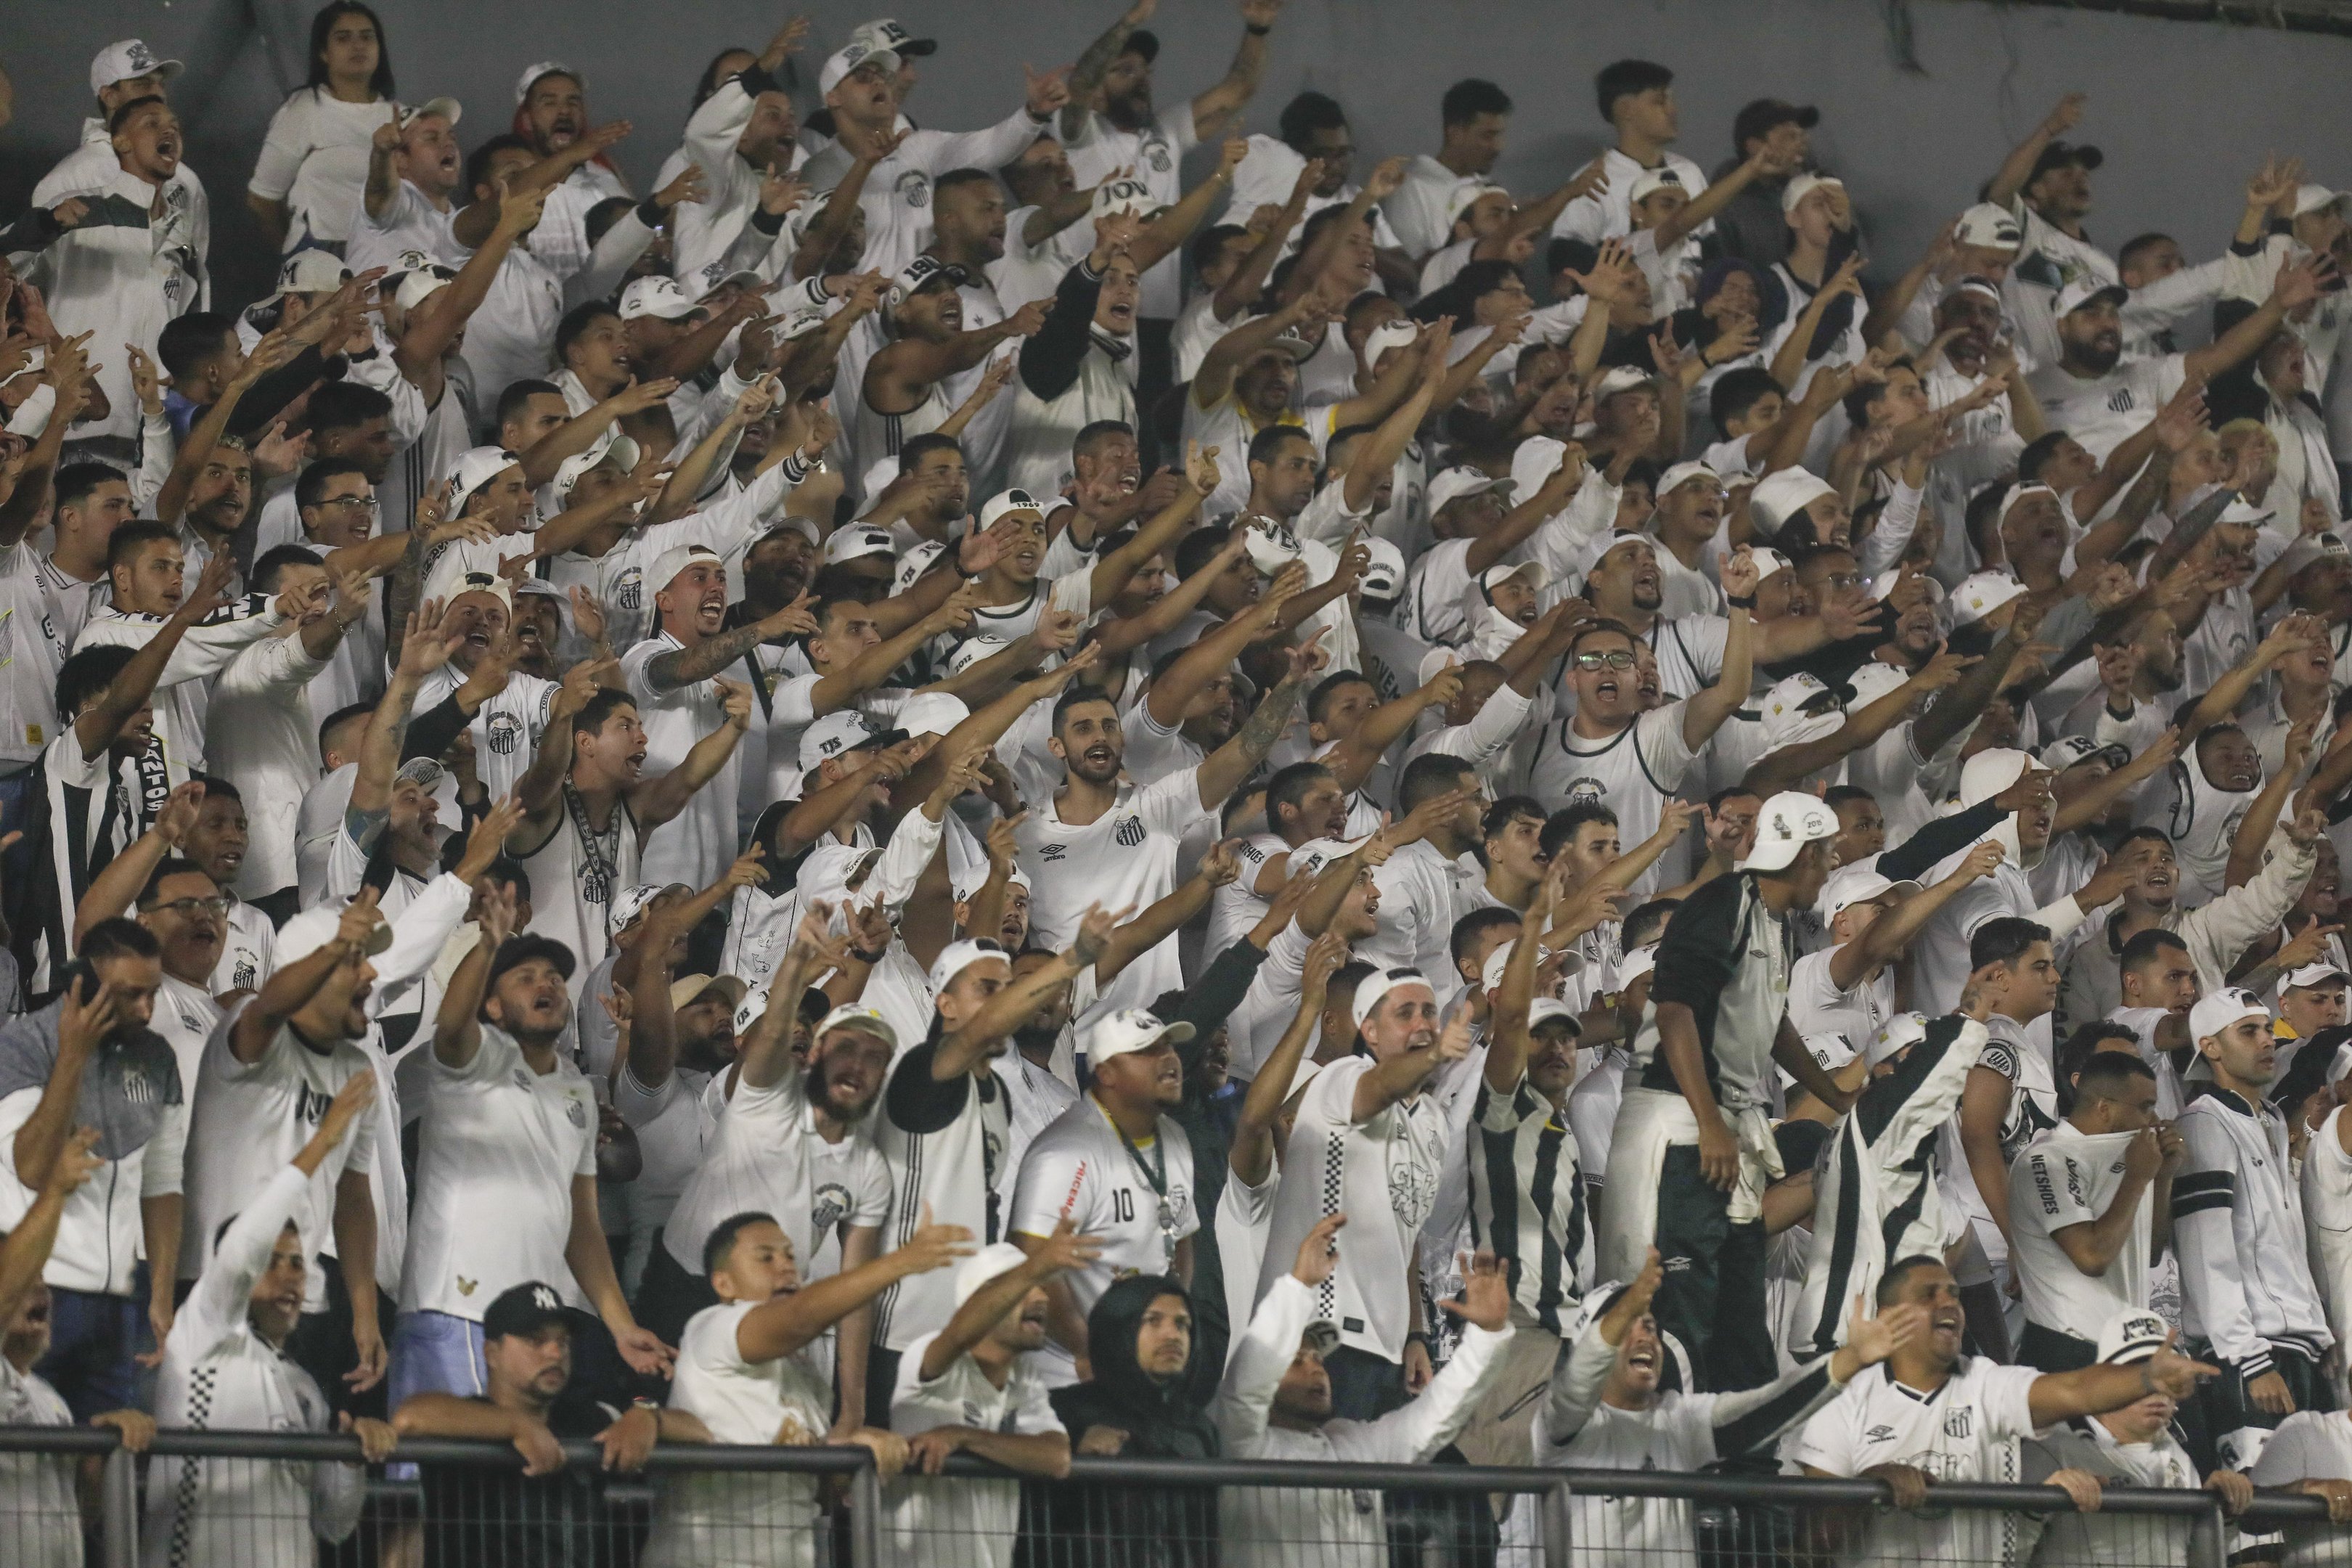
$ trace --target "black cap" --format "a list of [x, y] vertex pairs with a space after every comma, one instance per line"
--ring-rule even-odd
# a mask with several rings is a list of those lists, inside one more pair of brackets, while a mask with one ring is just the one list
[[533, 933], [524, 932], [509, 937], [494, 954], [486, 984], [493, 989], [503, 973], [531, 960], [544, 959], [551, 963], [568, 983], [576, 968], [576, 959], [569, 946], [555, 939]]
[[1139, 56], [1148, 64], [1155, 62], [1160, 47], [1160, 42], [1153, 32], [1143, 28], [1137, 28], [1130, 31], [1120, 49], [1120, 53], [1130, 53]]
[[561, 1297], [551, 1286], [539, 1281], [528, 1281], [508, 1289], [490, 1304], [482, 1320], [484, 1339], [490, 1340], [514, 1335], [533, 1336], [549, 1327], [569, 1321]]
[[1765, 137], [1771, 130], [1783, 123], [1794, 123], [1808, 131], [1819, 123], [1820, 112], [1815, 106], [1800, 106], [1771, 99], [1759, 99], [1748, 103], [1736, 116], [1733, 131], [1735, 154], [1744, 156], [1747, 140]]
[[2027, 183], [2031, 184], [2033, 180], [2053, 169], [2072, 164], [2088, 171], [2099, 169], [2104, 162], [2104, 154], [2097, 146], [2087, 144], [2071, 144], [2053, 140], [2044, 148], [2037, 159]]
[[1832, 1130], [1811, 1120], [1785, 1121], [1772, 1130], [1786, 1177], [1794, 1177], [1811, 1173], [1822, 1148], [1832, 1137]]

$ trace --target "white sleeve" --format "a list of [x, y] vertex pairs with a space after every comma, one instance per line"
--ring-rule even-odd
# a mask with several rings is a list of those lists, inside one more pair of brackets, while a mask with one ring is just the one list
[[1862, 543], [1858, 564], [1862, 576], [1868, 582], [1896, 566], [1912, 540], [1921, 514], [1924, 492], [1899, 481]]
[[919, 805], [898, 824], [877, 863], [869, 880], [861, 890], [861, 903], [867, 901], [864, 894], [878, 898], [892, 913], [903, 909], [914, 891], [918, 880], [939, 849], [945, 821], [932, 821]]
[[1544, 1440], [1554, 1446], [1566, 1444], [1580, 1432], [1600, 1403], [1601, 1392], [1615, 1363], [1615, 1349], [1601, 1337], [1597, 1319], [1580, 1335], [1566, 1355], [1556, 1361], [1539, 1417]]
[[272, 116], [247, 188], [250, 193], [274, 202], [282, 202], [287, 196], [311, 146], [297, 122], [301, 118], [299, 106], [304, 89], [285, 100]]
[[1468, 723], [1443, 730], [1432, 738], [1429, 752], [1462, 758], [1473, 767], [1480, 766], [1496, 755], [1517, 737], [1534, 702], [1507, 685], [1497, 688]]
[[934, 175], [966, 167], [995, 170], [1013, 162], [1046, 131], [1050, 122], [1042, 123], [1031, 117], [1024, 103], [995, 125], [979, 132], [961, 133], [915, 132], [910, 139], [919, 144], [908, 156], [909, 162], [919, 162]]
[[1282, 1378], [1296, 1356], [1313, 1310], [1313, 1291], [1287, 1272], [1276, 1279], [1255, 1309], [1246, 1331], [1233, 1347], [1211, 1415], [1230, 1454], [1244, 1458], [1254, 1456], [1261, 1447], [1268, 1426], [1270, 1410]]
[[1041, 1144], [1041, 1140], [1033, 1140], [1025, 1152], [1016, 1180], [1008, 1229], [1013, 1233], [1049, 1237], [1065, 1214], [1077, 1221], [1082, 1233], [1088, 1231], [1095, 1221], [1092, 1200], [1095, 1190], [1088, 1162], [1074, 1150]]
[[1213, 809], [1202, 805], [1198, 767], [1168, 775], [1139, 791], [1133, 800], [1133, 808], [1150, 828], [1179, 837], [1194, 823], [1213, 818]]
[[2075, 1163], [2060, 1150], [2040, 1142], [2021, 1152], [2012, 1165], [2011, 1182], [2012, 1224], [2050, 1235], [2076, 1224], [2095, 1223], [2101, 1216], [2091, 1208]]
[[464, 919], [473, 891], [470, 886], [453, 873], [442, 873], [417, 894], [391, 923], [392, 943], [373, 961], [378, 978], [367, 1005], [370, 1016], [381, 1016], [383, 1006], [404, 995], [409, 987], [424, 975]]
[[1698, 754], [1687, 744], [1683, 723], [1688, 702], [1687, 697], [1644, 715], [1638, 721], [1637, 740], [1645, 764], [1656, 783], [1668, 791], [1678, 786]]
[[278, 1240], [308, 1187], [309, 1179], [299, 1168], [290, 1163], [280, 1167], [223, 1233], [208, 1264], [178, 1312], [167, 1340], [167, 1350], [191, 1368], [245, 1323], [253, 1283], [267, 1268]]
[[1419, 1463], [1426, 1460], [1455, 1437], [1466, 1424], [1478, 1400], [1501, 1369], [1499, 1355], [1515, 1332], [1509, 1326], [1497, 1332], [1475, 1326], [1467, 1329], [1454, 1353], [1423, 1394], [1403, 1406], [1369, 1423], [1335, 1423], [1327, 1429], [1340, 1459], [1357, 1462]]
[[2315, 1425], [2328, 1418], [2317, 1412], [2300, 1412], [2287, 1417], [2267, 1439], [2249, 1474], [2256, 1487], [2265, 1489], [2286, 1487], [2307, 1479], [2344, 1479], [2327, 1477], [2328, 1470], [2339, 1468], [2323, 1463], [2315, 1467], [2307, 1436]]
[[184, 1085], [180, 1102], [164, 1110], [153, 1134], [142, 1150], [141, 1176], [142, 1199], [180, 1194], [184, 1189], [184, 1148], [188, 1137], [194, 1086]]

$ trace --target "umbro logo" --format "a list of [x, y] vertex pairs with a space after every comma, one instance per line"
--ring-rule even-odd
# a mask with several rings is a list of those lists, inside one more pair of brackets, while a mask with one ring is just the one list
[[1039, 852], [1041, 859], [1046, 862], [1055, 862], [1064, 859], [1066, 846], [1058, 843], [1044, 846]]
[[1878, 1443], [1891, 1440], [1895, 1435], [1895, 1428], [1890, 1426], [1879, 1425], [1869, 1428], [1864, 1435], [1864, 1441], [1870, 1443]]

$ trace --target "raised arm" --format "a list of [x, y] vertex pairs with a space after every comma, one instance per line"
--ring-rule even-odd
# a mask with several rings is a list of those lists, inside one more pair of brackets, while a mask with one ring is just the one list
[[716, 679], [715, 687], [723, 702], [724, 719], [719, 726], [694, 744], [677, 767], [656, 778], [642, 782], [630, 792], [630, 806], [642, 832], [649, 833], [681, 812], [692, 795], [717, 776], [748, 729], [751, 701], [750, 688], [734, 682]]
[[501, 180], [499, 184], [495, 220], [488, 234], [450, 282], [410, 313], [409, 324], [394, 351], [394, 364], [412, 384], [420, 384], [423, 376], [438, 374], [443, 357], [485, 300], [511, 247], [540, 222], [547, 194], [545, 189], [512, 191]]
[[341, 963], [353, 956], [365, 954], [371, 932], [383, 918], [377, 907], [378, 890], [368, 887], [341, 912], [336, 937], [300, 960], [275, 969], [250, 1003], [237, 1016], [227, 1040], [235, 1059], [247, 1067], [258, 1062], [280, 1027], [305, 1005]]
[[138, 648], [100, 697], [71, 721], [85, 759], [93, 761], [113, 743], [134, 715], [151, 703], [155, 689], [186, 633], [226, 603], [224, 591], [235, 564], [226, 551], [209, 559], [194, 589], [144, 645]]
[[1234, 1178], [1254, 1186], [1264, 1184], [1273, 1173], [1275, 1151], [1274, 1130], [1308, 1046], [1318, 1032], [1330, 977], [1349, 959], [1348, 944], [1336, 933], [1326, 931], [1308, 947], [1302, 968], [1299, 1000], [1296, 1013], [1282, 1037], [1258, 1067], [1238, 1112], [1228, 1157], [1229, 1169]]
[[1726, 595], [1734, 600], [1727, 608], [1727, 628], [1722, 670], [1716, 683], [1702, 689], [1685, 700], [1681, 723], [1685, 747], [1694, 752], [1704, 746], [1749, 697], [1752, 684], [1754, 626], [1750, 609], [1759, 577], [1750, 550], [1743, 545], [1726, 560], [1720, 571]]
[[193, 780], [171, 791], [150, 830], [116, 856], [94, 877], [74, 909], [73, 946], [78, 951], [82, 938], [94, 924], [129, 912], [159, 864], [178, 847], [195, 821], [205, 789], [203, 782]]
[[921, 1381], [933, 1382], [978, 1344], [1011, 1311], [1025, 1300], [1029, 1291], [1067, 1271], [1090, 1266], [1100, 1256], [1100, 1237], [1076, 1235], [1074, 1223], [1066, 1217], [1057, 1224], [1053, 1235], [1035, 1246], [1024, 1261], [980, 1287], [956, 1311], [926, 1349], [918, 1370]]
[[1985, 201], [2006, 207], [2014, 202], [2030, 181], [2034, 167], [2047, 145], [2080, 122], [2087, 95], [2078, 91], [2067, 93], [2031, 133], [2010, 152], [1985, 187]]
[[1935, 914], [1969, 885], [1990, 875], [2003, 860], [2006, 853], [1998, 842], [1989, 839], [1977, 845], [1949, 876], [1925, 889], [1874, 921], [1863, 935], [1832, 950], [1829, 968], [1833, 982], [1841, 990], [1849, 991], [1885, 964], [1899, 959]]
[[1352, 1123], [1361, 1126], [1426, 1085], [1444, 1064], [1461, 1059], [1469, 1050], [1472, 1024], [1467, 1009], [1462, 1009], [1446, 1023], [1433, 1047], [1402, 1052], [1365, 1072], [1354, 1086], [1350, 1112]]
[[1196, 773], [1201, 805], [1213, 810], [1264, 761], [1288, 725], [1296, 704], [1300, 700], [1307, 682], [1328, 664], [1328, 657], [1318, 644], [1319, 631], [1303, 646], [1289, 650], [1289, 668], [1284, 679], [1268, 692], [1234, 737], [1200, 764]]

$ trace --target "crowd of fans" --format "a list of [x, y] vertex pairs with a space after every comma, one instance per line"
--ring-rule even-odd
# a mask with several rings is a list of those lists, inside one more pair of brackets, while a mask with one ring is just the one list
[[[634, 1469], [658, 1443], [862, 1445], [875, 1456], [896, 1561], [1011, 1563], [1021, 1537], [1051, 1537], [1073, 1454], [1756, 1470], [1885, 1479], [1897, 1504], [1853, 1538], [1864, 1560], [2024, 1561], [2040, 1521], [1919, 1507], [1946, 1480], [2208, 1488], [2234, 1516], [2261, 1488], [2315, 1493], [2352, 1523], [2352, 1058], [2338, 872], [2352, 808], [2352, 550], [2339, 531], [2352, 441], [2343, 281], [2351, 201], [2282, 154], [2250, 173], [2235, 232], [2095, 238], [2094, 107], [2069, 96], [1993, 169], [1928, 169], [1911, 196], [1954, 211], [1923, 256], [1869, 254], [1854, 195], [1811, 155], [1812, 106], [1749, 102], [1711, 175], [1679, 150], [1673, 70], [1627, 58], [1593, 78], [1611, 149], [1540, 193], [1494, 184], [1513, 100], [1484, 79], [1444, 90], [1427, 153], [1358, 171], [1343, 101], [1257, 101], [1282, 0], [1240, 0], [1222, 79], [1159, 84], [1153, 0], [1137, 0], [1065, 68], [1004, 80], [995, 125], [921, 124], [919, 79], [958, 62], [894, 20], [718, 52], [661, 172], [639, 192], [580, 71], [541, 59], [495, 106], [400, 98], [383, 22], [335, 0], [253, 163], [245, 202], [282, 249], [276, 292], [238, 310], [213, 293], [212, 190], [183, 160], [174, 62], [131, 38], [95, 53], [83, 139], [0, 233], [0, 1423], [356, 1433], [372, 1461], [426, 1435], [512, 1442], [516, 1531], [562, 1530], [563, 1437]], [[160, 1456], [145, 1468], [151, 1561], [294, 1563], [361, 1517], [361, 1471]], [[1405, 1499], [1275, 1487], [1143, 1505], [1137, 1540], [1223, 1535], [1224, 1562], [1379, 1561]], [[760, 1530], [814, 1552], [815, 1477], [663, 1481], [645, 1560], [736, 1562]], [[56, 1457], [0, 1457], [11, 1562], [79, 1563], [72, 1471]], [[1580, 1497], [1579, 1551], [1689, 1555], [1687, 1504]], [[540, 1561], [445, 1540], [462, 1472], [424, 1466], [424, 1560]], [[1480, 1502], [1445, 1525], [1472, 1552], [1531, 1537]], [[2042, 1539], [2044, 1561], [2105, 1560], [2089, 1514]], [[2326, 1549], [2247, 1531], [2250, 1558]]]

